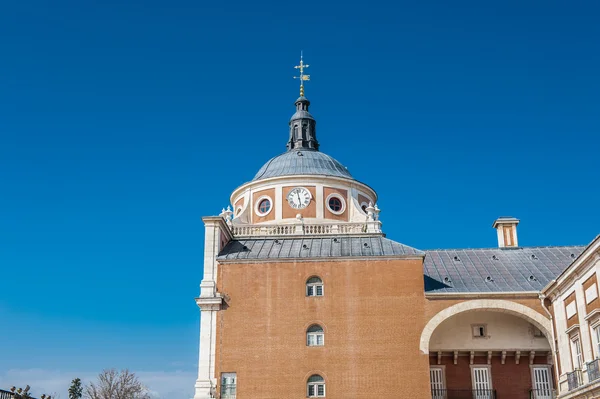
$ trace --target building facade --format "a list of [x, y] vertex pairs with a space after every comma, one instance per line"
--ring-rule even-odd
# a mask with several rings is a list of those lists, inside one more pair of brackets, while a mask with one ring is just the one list
[[566, 363], [556, 351], [553, 305], [540, 292], [582, 254], [584, 247], [519, 247], [517, 232], [519, 220], [510, 217], [498, 218], [493, 225], [498, 238], [498, 248], [421, 251], [388, 238], [383, 232], [375, 189], [355, 179], [341, 163], [322, 152], [316, 138], [316, 120], [309, 112], [310, 103], [302, 90], [289, 123], [287, 151], [266, 162], [253, 179], [232, 191], [229, 208], [217, 216], [203, 218], [205, 226], [204, 274], [196, 301], [201, 311], [199, 366], [194, 399], [221, 398], [299, 399], [308, 397], [331, 398], [481, 399], [496, 398], [552, 398], [565, 377], [553, 365]]
[[543, 293], [550, 305], [554, 328], [553, 332], [557, 353], [556, 371], [559, 377], [558, 381], [560, 396], [564, 398], [600, 398], [600, 301], [598, 297], [598, 273], [600, 269], [600, 235], [572, 262], [569, 267], [548, 284]]

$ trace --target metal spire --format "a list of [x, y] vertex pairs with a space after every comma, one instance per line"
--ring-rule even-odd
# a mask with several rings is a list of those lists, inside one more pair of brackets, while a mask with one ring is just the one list
[[294, 76], [294, 79], [300, 79], [300, 97], [304, 97], [304, 81], [310, 81], [310, 75], [304, 74], [304, 69], [309, 67], [309, 65], [303, 63], [303, 54], [301, 50], [301, 58], [300, 65], [295, 66], [294, 68], [299, 70], [300, 73], [299, 76]]

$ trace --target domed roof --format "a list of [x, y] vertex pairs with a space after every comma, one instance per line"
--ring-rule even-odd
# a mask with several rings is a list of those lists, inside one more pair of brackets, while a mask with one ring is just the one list
[[289, 151], [273, 158], [263, 165], [254, 178], [253, 181], [274, 177], [294, 175], [318, 175], [348, 178], [352, 179], [352, 176], [346, 168], [336, 160], [323, 152], [303, 149], [304, 150]]

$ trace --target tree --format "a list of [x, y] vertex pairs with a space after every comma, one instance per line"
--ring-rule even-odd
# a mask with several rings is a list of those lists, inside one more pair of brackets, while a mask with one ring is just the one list
[[126, 369], [118, 371], [114, 369], [107, 369], [100, 373], [96, 384], [90, 383], [85, 386], [84, 393], [86, 399], [150, 399], [149, 391], [139, 380], [135, 374]]
[[68, 393], [69, 399], [78, 399], [82, 398], [82, 395], [83, 389], [81, 381], [79, 378], [74, 378], [76, 379], [73, 379], [70, 387], [68, 391]]

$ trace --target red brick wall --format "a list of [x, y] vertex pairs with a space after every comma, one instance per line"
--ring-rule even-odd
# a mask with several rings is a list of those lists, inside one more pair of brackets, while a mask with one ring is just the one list
[[[308, 262], [249, 264], [223, 264], [219, 266], [219, 290], [227, 299], [226, 309], [218, 313], [217, 327], [216, 376], [223, 372], [237, 372], [239, 398], [301, 399], [306, 397], [306, 380], [312, 373], [319, 373], [326, 379], [327, 398], [359, 398], [430, 399], [428, 356], [419, 352], [419, 340], [425, 324], [422, 261], [418, 260]], [[307, 347], [305, 343], [305, 330], [313, 323], [320, 323], [325, 329], [325, 347]], [[305, 293], [305, 281], [312, 275], [320, 276], [324, 283], [324, 297], [307, 297]]]
[[[501, 362], [501, 356], [492, 356], [491, 369], [492, 388], [496, 390], [498, 399], [529, 399], [529, 392], [532, 388], [531, 373], [531, 368], [529, 364], [529, 354], [521, 356], [519, 364], [515, 364], [515, 356], [507, 356], [504, 365]], [[446, 386], [448, 390], [468, 390], [472, 389], [470, 358], [469, 356], [459, 356], [455, 366], [453, 362], [453, 357], [449, 356], [443, 356], [441, 364], [445, 366]], [[475, 356], [473, 365], [487, 365], [487, 356]], [[537, 356], [534, 362], [536, 364], [546, 364], [547, 360], [545, 356]], [[437, 356], [430, 356], [430, 364], [433, 366], [437, 365]]]

